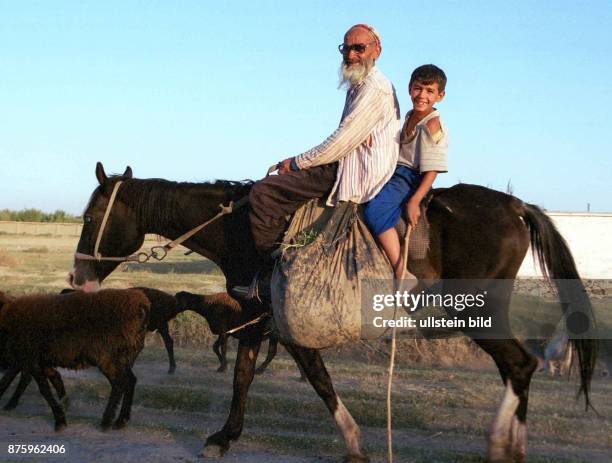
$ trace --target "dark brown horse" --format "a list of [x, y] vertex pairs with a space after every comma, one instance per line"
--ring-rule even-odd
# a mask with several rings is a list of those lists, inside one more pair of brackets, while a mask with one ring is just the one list
[[[579, 282], [573, 287], [589, 312], [590, 306], [567, 245], [546, 215], [539, 209], [508, 195], [481, 187], [464, 184], [436, 191], [427, 211], [427, 218], [430, 224], [430, 247], [426, 267], [408, 267], [419, 277], [433, 278], [510, 279], [515, 277], [530, 243], [547, 275], [556, 279], [574, 279]], [[84, 224], [71, 277], [73, 287], [94, 290], [118, 265], [118, 261], [86, 259], [81, 255], [93, 255], [95, 248], [102, 257], [119, 257], [131, 255], [142, 245], [146, 233], [158, 234], [173, 240], [219, 213], [219, 204], [239, 200], [249, 193], [251, 183], [221, 182], [200, 184], [172, 182], [160, 179], [134, 179], [129, 166], [123, 175], [108, 177], [99, 162], [95, 171], [99, 185], [92, 194], [84, 214]], [[474, 339], [494, 359], [507, 389], [489, 436], [489, 458], [494, 461], [522, 460], [526, 452], [526, 421], [529, 383], [538, 362], [509, 332], [505, 339]], [[228, 288], [249, 284], [261, 263], [253, 245], [246, 206], [214, 222], [185, 242], [185, 246], [215, 262], [225, 274]], [[229, 417], [221, 430], [207, 438], [203, 456], [220, 456], [242, 432], [247, 393], [253, 378], [255, 364], [262, 339], [263, 327], [258, 324], [247, 328], [241, 333], [234, 374], [233, 395]], [[362, 451], [359, 427], [337, 395], [318, 351], [284, 343], [332, 414], [346, 442], [349, 461], [368, 460]], [[573, 339], [581, 371], [581, 390], [589, 404], [588, 392], [596, 355], [596, 343], [588, 339]], [[264, 308], [245, 304], [243, 308], [252, 311], [254, 317]], [[108, 219], [96, 247], [101, 224], [108, 208]], [[111, 208], [107, 207], [114, 189], [117, 197]], [[114, 188], [118, 181], [123, 181], [119, 189]], [[503, 301], [507, 312], [508, 301]]]

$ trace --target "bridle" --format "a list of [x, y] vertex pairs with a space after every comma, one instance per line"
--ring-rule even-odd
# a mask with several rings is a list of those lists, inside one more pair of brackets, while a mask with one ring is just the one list
[[123, 181], [117, 181], [114, 187], [104, 214], [103, 219], [96, 240], [93, 253], [92, 255], [78, 252], [75, 253], [75, 259], [82, 260], [96, 261], [133, 262], [144, 263], [153, 258], [158, 261], [164, 260], [168, 252], [188, 239], [210, 224], [224, 215], [231, 214], [237, 209], [245, 205], [248, 201], [248, 196], [244, 196], [236, 202], [232, 201], [226, 206], [219, 204], [220, 212], [209, 220], [190, 230], [176, 239], [163, 246], [156, 246], [152, 247], [149, 253], [145, 252], [141, 252], [123, 257], [110, 257], [102, 256], [99, 251], [99, 246], [119, 188]]

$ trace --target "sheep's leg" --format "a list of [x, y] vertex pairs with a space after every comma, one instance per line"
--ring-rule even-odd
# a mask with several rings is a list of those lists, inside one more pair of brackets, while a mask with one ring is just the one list
[[51, 384], [54, 388], [61, 403], [64, 409], [67, 410], [70, 402], [66, 392], [62, 378], [60, 374], [56, 369], [52, 368], [48, 368], [45, 372], [46, 375]]
[[239, 343], [235, 366], [234, 368], [233, 391], [230, 414], [223, 428], [218, 432], [208, 437], [204, 448], [200, 454], [201, 456], [218, 458], [229, 449], [230, 440], [235, 440], [240, 436], [243, 427], [245, 408], [248, 390], [253, 379], [254, 375], [254, 369], [261, 342], [261, 340], [241, 339]]
[[23, 371], [21, 374], [20, 380], [11, 398], [4, 408], [6, 411], [14, 409], [18, 404], [20, 398], [30, 383], [32, 379], [32, 377], [30, 373]]
[[220, 365], [216, 372], [225, 372], [227, 369], [227, 361], [226, 357], [227, 349], [227, 338], [228, 338], [226, 334], [221, 334], [217, 339], [213, 345], [213, 350], [219, 359]]
[[222, 363], [221, 368], [224, 373], [227, 369], [228, 362], [227, 361], [227, 349], [229, 336], [225, 334], [224, 333], [222, 342], [220, 348], [221, 346]]
[[120, 400], [123, 395], [123, 382], [121, 376], [116, 373], [114, 368], [110, 371], [105, 371], [101, 369], [111, 384], [111, 391], [107, 405], [103, 414], [101, 425], [102, 430], [108, 430], [110, 427]]
[[169, 329], [166, 321], [158, 330], [158, 332], [161, 336], [164, 342], [165, 347], [167, 351], [169, 360], [169, 367], [168, 374], [172, 374], [175, 372], [176, 366], [173, 347], [173, 340], [169, 333]]
[[129, 367], [122, 376], [122, 380], [125, 392], [123, 398], [122, 404], [119, 415], [113, 426], [114, 429], [119, 429], [125, 426], [130, 419], [131, 413], [131, 409], [135, 387], [137, 379]]
[[275, 336], [269, 336], [269, 345], [267, 355], [264, 361], [255, 371], [256, 375], [262, 374], [266, 369], [269, 364], [277, 354], [277, 350], [278, 340]]
[[6, 371], [4, 375], [0, 381], [0, 399], [6, 390], [10, 385], [16, 376], [20, 372], [20, 368], [12, 367]]
[[51, 391], [49, 383], [45, 374], [39, 369], [34, 369], [32, 373], [41, 393], [49, 405], [55, 418], [55, 431], [59, 431], [63, 429], [67, 426], [64, 410], [54, 397]]

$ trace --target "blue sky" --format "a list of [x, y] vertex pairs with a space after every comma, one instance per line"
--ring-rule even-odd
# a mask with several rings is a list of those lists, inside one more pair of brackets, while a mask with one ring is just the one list
[[396, 85], [402, 113], [410, 109], [406, 86], [412, 69], [427, 62], [441, 66], [448, 75], [447, 97], [439, 106], [450, 133], [449, 173], [439, 176], [438, 186], [447, 186], [462, 181], [504, 190], [510, 180], [516, 196], [551, 210], [593, 211], [612, 212], [610, 113], [612, 105], [612, 6], [609, 1], [464, 1], [406, 2], [352, 0], [332, 2], [108, 1], [0, 1], [0, 208], [20, 209], [26, 207], [80, 213], [96, 183], [94, 171], [96, 161], [102, 161], [108, 172], [121, 172], [129, 164], [138, 178], [159, 177], [182, 181], [260, 178], [269, 165], [319, 144], [338, 124], [345, 96], [337, 87], [340, 56], [336, 48], [348, 26], [362, 21], [376, 26], [383, 38], [383, 52], [377, 65]]

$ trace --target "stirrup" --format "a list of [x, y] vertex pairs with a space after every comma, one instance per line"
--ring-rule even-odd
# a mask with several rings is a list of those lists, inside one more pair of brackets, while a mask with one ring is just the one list
[[267, 291], [262, 287], [267, 283], [264, 280], [267, 275], [263, 272], [260, 269], [255, 275], [251, 283], [247, 286], [235, 286], [231, 288], [231, 294], [245, 301], [258, 301], [259, 303], [263, 303], [264, 299], [270, 299], [269, 281]]

